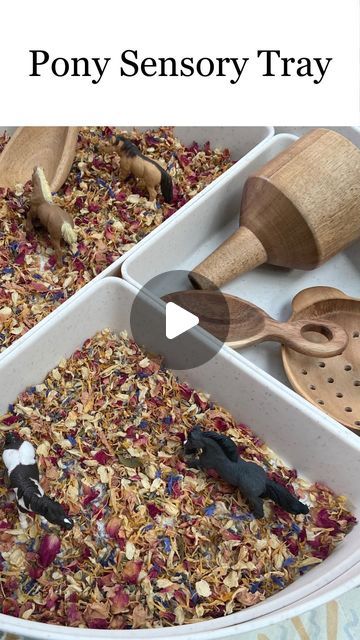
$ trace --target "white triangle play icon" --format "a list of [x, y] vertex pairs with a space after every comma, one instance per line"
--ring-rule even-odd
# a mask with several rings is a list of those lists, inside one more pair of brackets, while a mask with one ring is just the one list
[[199, 322], [199, 318], [195, 315], [184, 309], [178, 305], [172, 302], [166, 303], [166, 337], [169, 339], [173, 339], [197, 325]]

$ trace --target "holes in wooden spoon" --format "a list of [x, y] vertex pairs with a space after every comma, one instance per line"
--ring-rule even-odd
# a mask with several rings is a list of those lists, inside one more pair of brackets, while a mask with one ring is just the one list
[[301, 373], [304, 375], [308, 375], [306, 374], [308, 373], [306, 369], [302, 369]]
[[348, 412], [352, 412], [352, 407], [345, 407], [345, 411]]
[[316, 386], [312, 384], [308, 386], [310, 387], [309, 388], [312, 390], [316, 390]]
[[359, 338], [360, 336], [360, 332], [358, 331], [354, 331], [352, 335], [353, 338]]
[[360, 386], [360, 380], [355, 380], [353, 383], [354, 386]]
[[320, 368], [325, 368], [325, 366], [326, 366], [324, 362], [319, 362], [318, 365]]
[[319, 400], [317, 401], [319, 405], [324, 405], [325, 404], [323, 400]]
[[327, 380], [327, 382], [331, 384], [334, 383], [334, 379], [331, 377], [330, 376]]
[[351, 365], [347, 364], [349, 365], [345, 365], [344, 370], [347, 371], [351, 371], [352, 369]]
[[360, 421], [359, 420], [355, 420], [357, 421], [354, 421], [354, 423], [356, 426], [360, 426]]
[[340, 392], [336, 393], [336, 395], [338, 398], [342, 398], [343, 396], [344, 395]]

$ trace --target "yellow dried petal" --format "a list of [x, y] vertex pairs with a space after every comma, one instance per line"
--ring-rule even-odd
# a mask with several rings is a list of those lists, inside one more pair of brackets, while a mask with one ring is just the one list
[[195, 588], [198, 595], [204, 597], [210, 597], [212, 592], [211, 591], [209, 584], [205, 580], [201, 580], [195, 583]]
[[22, 619], [29, 620], [32, 615], [35, 609], [35, 605], [32, 605], [32, 607], [26, 610], [22, 615]]
[[226, 586], [230, 588], [237, 587], [239, 583], [239, 580], [238, 575], [236, 571], [230, 571], [226, 577], [223, 582]]
[[101, 465], [99, 465], [97, 471], [98, 474], [101, 482], [105, 484], [106, 484], [110, 481], [109, 480], [113, 474], [112, 470], [108, 467]]
[[0, 322], [2, 322], [8, 319], [12, 314], [12, 310], [10, 307], [6, 306], [0, 309]]
[[46, 457], [49, 455], [50, 449], [50, 444], [49, 442], [45, 440], [37, 447], [36, 451], [37, 455], [41, 455]]
[[175, 609], [174, 611], [176, 620], [176, 623], [180, 625], [184, 623], [185, 619], [184, 609], [179, 604]]
[[156, 583], [158, 588], [161, 589], [171, 587], [177, 586], [175, 584], [168, 579], [164, 578], [161, 578], [156, 581]]

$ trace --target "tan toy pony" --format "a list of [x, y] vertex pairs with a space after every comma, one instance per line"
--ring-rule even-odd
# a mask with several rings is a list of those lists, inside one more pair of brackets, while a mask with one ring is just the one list
[[[144, 181], [151, 201], [156, 200], [157, 193], [156, 188], [160, 185], [162, 194], [166, 203], [171, 203], [173, 198], [172, 180], [171, 177], [159, 163], [141, 153], [137, 146], [124, 136], [118, 135], [116, 141], [114, 148], [119, 157], [121, 173], [126, 177], [131, 174]], [[109, 145], [102, 145], [100, 149], [101, 153], [110, 153]]]
[[70, 245], [76, 242], [77, 238], [72, 217], [69, 213], [53, 203], [52, 195], [42, 167], [35, 167], [32, 176], [33, 191], [31, 197], [31, 206], [27, 218], [26, 226], [27, 232], [33, 231], [33, 220], [37, 218], [48, 231], [56, 256], [58, 262], [60, 262], [62, 257], [61, 242], [63, 238], [67, 244]]

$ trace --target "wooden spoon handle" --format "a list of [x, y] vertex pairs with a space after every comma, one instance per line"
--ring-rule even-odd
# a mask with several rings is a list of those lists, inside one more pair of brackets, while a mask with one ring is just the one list
[[249, 271], [266, 262], [267, 258], [267, 254], [261, 242], [250, 230], [245, 227], [240, 227], [211, 254], [191, 271], [188, 277], [194, 288], [206, 290], [215, 289], [238, 276]]
[[[331, 357], [342, 353], [346, 347], [348, 342], [348, 336], [345, 330], [337, 324], [327, 321], [325, 322], [310, 320], [300, 320], [289, 322], [279, 323], [272, 320], [266, 321], [263, 336], [263, 340], [279, 341], [292, 349], [305, 355], [316, 357]], [[317, 336], [313, 334], [319, 334], [327, 338], [327, 342], [315, 342], [311, 341]]]

